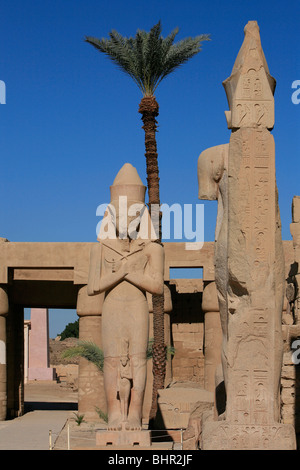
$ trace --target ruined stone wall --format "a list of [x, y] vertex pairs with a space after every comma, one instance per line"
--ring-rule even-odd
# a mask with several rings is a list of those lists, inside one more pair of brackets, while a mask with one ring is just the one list
[[300, 433], [300, 314], [300, 297], [299, 293], [300, 275], [300, 196], [294, 196], [292, 203], [292, 222], [290, 225], [290, 229], [293, 239], [292, 243], [286, 244], [285, 256], [286, 260], [286, 279], [287, 279], [285, 304], [286, 303], [282, 327], [283, 331], [284, 349], [281, 382], [281, 416], [282, 422], [294, 425], [297, 436], [298, 444], [299, 449]]
[[293, 362], [292, 351], [286, 351], [283, 356], [282, 374], [281, 381], [281, 419], [284, 424], [293, 424], [299, 437], [300, 429], [300, 365]]

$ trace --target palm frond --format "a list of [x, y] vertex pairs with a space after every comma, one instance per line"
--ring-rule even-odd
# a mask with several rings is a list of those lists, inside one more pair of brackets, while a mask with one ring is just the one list
[[82, 357], [95, 364], [97, 368], [101, 371], [103, 371], [104, 357], [103, 352], [95, 343], [87, 341], [79, 341], [77, 345], [73, 347], [69, 348], [62, 353], [62, 358], [67, 358]]
[[180, 29], [176, 28], [164, 39], [161, 34], [162, 30], [160, 21], [148, 32], [138, 29], [135, 37], [124, 37], [113, 29], [109, 34], [109, 39], [99, 39], [88, 36], [84, 40], [92, 45], [97, 49], [105, 54], [124, 72], [132, 78], [141, 90], [144, 95], [152, 96], [159, 83], [167, 76], [198, 53], [201, 49], [202, 42], [210, 39], [209, 35], [200, 35], [194, 38], [186, 38], [176, 43], [173, 42]]
[[185, 63], [201, 51], [201, 45], [203, 41], [210, 40], [209, 35], [201, 35], [194, 38], [186, 38], [171, 46], [165, 58], [164, 67], [164, 71], [160, 77], [160, 81], [179, 67]]
[[99, 407], [95, 407], [95, 409], [97, 413], [98, 414], [100, 419], [101, 419], [106, 423], [108, 423], [108, 414], [107, 412], [103, 412]]

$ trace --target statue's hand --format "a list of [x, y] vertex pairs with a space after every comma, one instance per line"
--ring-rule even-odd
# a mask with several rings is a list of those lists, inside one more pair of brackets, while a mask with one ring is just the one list
[[128, 262], [127, 260], [129, 272], [132, 273], [142, 272], [143, 274], [147, 261], [147, 257], [143, 255], [141, 256], [135, 256], [133, 255], [132, 257], [128, 258]]
[[128, 261], [124, 261], [121, 265], [121, 266], [118, 271], [118, 273], [119, 273], [121, 277], [125, 278], [127, 274], [128, 274], [130, 270], [129, 268]]

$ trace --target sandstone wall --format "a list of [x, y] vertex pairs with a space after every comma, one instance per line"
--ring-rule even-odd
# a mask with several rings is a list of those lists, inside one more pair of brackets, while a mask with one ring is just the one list
[[[181, 281], [177, 280], [175, 285], [171, 286], [173, 309], [171, 316], [171, 340], [175, 350], [175, 354], [172, 360], [172, 367], [173, 381], [196, 382], [203, 387], [204, 383], [204, 357], [203, 344], [204, 318], [201, 307], [202, 301], [202, 292], [196, 291], [200, 289], [196, 281]], [[185, 292], [187, 290], [193, 290], [192, 284], [194, 284], [195, 293]]]
[[283, 359], [281, 381], [281, 419], [284, 424], [294, 424], [299, 448], [300, 440], [300, 339], [300, 329], [299, 325], [283, 325], [284, 350]]

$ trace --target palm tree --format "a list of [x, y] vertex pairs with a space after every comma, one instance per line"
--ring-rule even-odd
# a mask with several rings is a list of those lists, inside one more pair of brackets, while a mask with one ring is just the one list
[[[157, 242], [161, 244], [161, 214], [153, 213], [154, 208], [159, 211], [160, 201], [158, 159], [156, 137], [157, 122], [156, 118], [159, 113], [159, 107], [154, 94], [157, 87], [162, 80], [176, 69], [198, 53], [201, 49], [201, 43], [209, 39], [209, 35], [200, 35], [194, 38], [186, 38], [174, 44], [175, 38], [179, 31], [178, 27], [165, 38], [161, 36], [161, 25], [160, 20], [149, 32], [138, 30], [135, 37], [124, 37], [114, 30], [109, 33], [109, 39], [99, 39], [92, 37], [86, 37], [85, 41], [92, 45], [99, 51], [107, 55], [119, 68], [133, 79], [143, 94], [139, 107], [139, 113], [141, 113], [145, 135], [145, 149], [147, 182], [149, 202], [149, 211], [153, 221], [159, 219], [157, 231]], [[153, 350], [153, 386], [152, 405], [150, 413], [150, 420], [155, 418], [157, 407], [157, 391], [164, 387], [166, 367], [166, 348], [164, 338], [164, 295], [152, 295], [153, 311], [153, 333], [154, 337]]]

